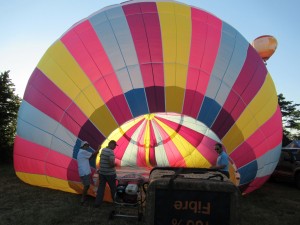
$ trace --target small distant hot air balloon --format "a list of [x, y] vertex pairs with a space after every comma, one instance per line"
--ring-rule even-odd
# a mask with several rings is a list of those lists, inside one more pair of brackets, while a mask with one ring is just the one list
[[252, 45], [256, 50], [259, 54], [265, 63], [266, 63], [267, 60], [272, 56], [276, 49], [278, 44], [276, 38], [270, 35], [262, 35], [264, 36], [257, 37], [257, 38], [253, 40]]

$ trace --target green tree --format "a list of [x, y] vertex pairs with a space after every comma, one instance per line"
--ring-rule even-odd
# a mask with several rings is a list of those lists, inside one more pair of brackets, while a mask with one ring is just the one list
[[21, 100], [19, 96], [14, 93], [15, 90], [14, 85], [9, 77], [9, 71], [0, 74], [0, 162], [12, 162], [13, 145], [16, 132], [17, 115], [20, 105]]
[[283, 141], [282, 145], [285, 146], [291, 142], [292, 140], [296, 140], [300, 139], [300, 110], [296, 108], [300, 106], [300, 104], [294, 104], [293, 101], [287, 101], [283, 95], [284, 94], [279, 94], [278, 97], [278, 101], [281, 111], [282, 115], [283, 131]]

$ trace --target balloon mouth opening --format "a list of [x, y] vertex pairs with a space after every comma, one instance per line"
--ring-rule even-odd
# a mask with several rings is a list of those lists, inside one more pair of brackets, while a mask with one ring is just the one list
[[[105, 144], [109, 140], [115, 140], [123, 142], [143, 148], [155, 148], [177, 142], [179, 147], [180, 142], [187, 142], [191, 144], [196, 148], [200, 145], [202, 141], [206, 139], [205, 137], [209, 137], [217, 142], [221, 142], [218, 136], [208, 127], [203, 123], [191, 117], [182, 114], [166, 112], [145, 114], [132, 119], [126, 122], [112, 132], [104, 142]], [[192, 143], [188, 140], [193, 139], [194, 134], [201, 136], [201, 139], [195, 140]]]
[[[212, 149], [210, 145], [213, 145], [217, 142], [222, 143], [222, 142], [216, 133], [203, 123], [194, 118], [186, 115], [170, 112], [159, 112], [157, 113], [145, 114], [132, 119], [126, 122], [112, 132], [103, 143], [101, 147], [105, 147], [110, 140], [116, 140], [119, 146], [115, 151], [118, 156], [118, 151], [122, 152], [129, 151], [131, 155], [133, 152], [144, 151], [144, 157], [148, 159], [149, 162], [139, 167], [150, 168], [156, 166], [167, 166], [158, 164], [154, 165], [150, 163], [151, 154], [155, 154], [163, 149], [166, 151], [175, 151], [179, 152], [187, 150], [192, 151], [196, 150], [201, 152], [201, 148]], [[230, 172], [232, 180], [236, 185], [240, 182], [235, 178], [240, 176], [239, 175], [233, 161], [231, 161]], [[131, 167], [131, 166], [136, 167], [136, 165], [126, 161], [124, 165]], [[166, 165], [170, 167], [175, 165]], [[121, 162], [124, 159], [120, 159]]]

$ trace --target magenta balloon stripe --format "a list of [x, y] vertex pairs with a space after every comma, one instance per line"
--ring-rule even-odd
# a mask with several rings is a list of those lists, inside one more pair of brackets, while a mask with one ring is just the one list
[[[40, 167], [42, 165], [38, 162], [40, 161], [42, 164], [44, 169], [45, 161], [47, 154], [50, 150], [44, 146], [38, 145], [35, 143], [22, 138], [18, 136], [16, 136], [14, 144], [15, 147], [19, 147], [14, 149], [14, 153], [15, 155], [23, 158], [24, 157], [37, 162], [37, 164], [33, 163], [23, 165], [19, 165], [19, 163], [14, 162], [15, 166], [23, 166], [22, 169], [18, 170], [19, 171], [23, 171], [27, 170], [31, 173], [36, 173], [35, 171], [36, 167]], [[24, 151], [24, 146], [26, 146], [26, 148], [33, 150], [31, 151]], [[40, 173], [37, 174], [44, 174], [44, 172]], [[37, 147], [39, 148], [37, 150], [36, 146]]]
[[[235, 104], [231, 111], [223, 111], [222, 118], [226, 118], [222, 124], [215, 123], [217, 125], [213, 125], [212, 129], [216, 131], [217, 134], [221, 140], [235, 122], [240, 116], [244, 110], [253, 99], [263, 84], [265, 80], [267, 73], [266, 69], [262, 66], [263, 67], [258, 67], [256, 71], [254, 73], [251, 80], [248, 80], [247, 86], [243, 92], [239, 94], [234, 93], [234, 91], [231, 91], [229, 98], [226, 100], [225, 105], [230, 108], [230, 104], [231, 105], [233, 101]], [[240, 85], [246, 82], [241, 79], [238, 78], [237, 83], [236, 81], [235, 85]], [[234, 87], [233, 90], [235, 90]]]
[[73, 181], [80, 181], [80, 180], [78, 172], [77, 160], [73, 159], [74, 158], [69, 158], [55, 151], [50, 151], [47, 157], [46, 166], [46, 172], [47, 176], [53, 177], [64, 180]]
[[154, 120], [153, 121], [154, 124], [158, 130], [161, 137], [163, 141], [163, 143], [159, 143], [164, 147], [169, 163], [170, 166], [186, 166], [185, 160], [184, 159], [178, 149], [173, 142], [169, 134], [167, 134], [163, 128]]
[[[272, 135], [273, 133], [277, 132], [282, 133], [282, 123], [279, 123], [277, 122], [282, 120], [281, 109], [280, 111], [280, 107], [278, 104], [276, 112], [272, 116], [267, 122], [266, 121], [267, 126], [262, 126], [263, 133], [268, 137]], [[272, 144], [271, 148], [273, 148], [278, 145], [280, 140], [276, 139], [277, 140], [273, 143]]]
[[71, 104], [72, 100], [71, 100], [53, 83], [38, 69], [36, 68], [33, 72], [27, 86], [26, 90], [24, 94], [24, 99], [33, 106], [41, 111], [45, 114], [57, 121], [61, 119], [67, 106]]
[[99, 143], [104, 140], [104, 136], [100, 132], [74, 103], [71, 99], [64, 94], [61, 90], [44, 75], [40, 70], [36, 68], [31, 76], [24, 94], [24, 99], [30, 104], [42, 112], [55, 120], [59, 122], [72, 133], [76, 136], [83, 140], [87, 140], [94, 149], [98, 147]]
[[[147, 101], [150, 112], [159, 112], [164, 111], [165, 102], [164, 101], [164, 79], [163, 58], [160, 25], [157, 9], [155, 3], [140, 3], [136, 4], [126, 5], [123, 8], [132, 37], [140, 66], [142, 76], [146, 93]], [[152, 90], [156, 88], [156, 92]]]
[[256, 62], [253, 65], [253, 54], [255, 54], [253, 49], [249, 48], [246, 60], [244, 66], [230, 93], [224, 105], [215, 122], [211, 128], [216, 131], [217, 135], [222, 139], [222, 138], [228, 131], [248, 105], [252, 101], [254, 97], [260, 89], [264, 82], [266, 77], [267, 73], [266, 69], [262, 62]]
[[[252, 78], [247, 87], [241, 96], [244, 102], [248, 105], [253, 99], [262, 86], [265, 81], [267, 74], [268, 73], [265, 66], [262, 65], [262, 62], [255, 72]], [[243, 82], [240, 78], [239, 81], [239, 82]]]
[[[254, 78], [255, 74], [259, 64], [253, 62], [253, 57], [255, 53], [253, 48], [248, 48], [247, 56], [240, 74], [232, 88], [225, 103], [212, 127], [216, 132], [221, 139], [228, 131], [247, 106], [246, 99], [242, 99], [247, 93], [247, 89]], [[255, 95], [261, 86], [259, 86], [250, 94], [253, 96]], [[265, 75], [260, 74], [260, 76], [265, 77]]]
[[281, 112], [279, 108], [271, 118], [262, 126], [254, 133], [241, 145], [234, 151], [230, 155], [230, 156], [236, 164], [237, 168], [239, 168], [255, 160], [260, 157], [271, 149], [275, 148], [277, 146], [281, 143], [282, 135], [282, 128], [280, 124], [275, 122], [281, 118]]
[[16, 172], [20, 172], [24, 173], [41, 175], [45, 175], [45, 162], [43, 160], [39, 160], [31, 158], [26, 157], [28, 156], [23, 156], [16, 154], [14, 156], [14, 167]]
[[259, 188], [268, 180], [270, 176], [268, 175], [269, 176], [259, 177], [255, 178], [253, 181], [245, 185], [240, 188], [241, 189], [243, 190], [243, 194], [247, 194]]
[[119, 125], [121, 125], [133, 117], [132, 116], [116, 75], [102, 45], [89, 21], [85, 21], [75, 27], [66, 34], [61, 39], [64, 44], [87, 75], [106, 104]]
[[198, 69], [197, 69], [189, 67], [188, 71], [187, 88], [185, 91], [185, 98], [183, 106], [183, 111], [182, 113], [193, 118], [197, 118], [198, 114], [204, 98], [204, 94], [208, 83], [209, 77], [210, 76]]
[[[247, 105], [252, 101], [254, 97], [260, 89], [265, 81], [266, 75], [267, 75], [267, 71], [265, 67], [261, 65], [262, 66], [259, 66], [253, 75], [253, 76], [247, 87], [243, 93], [242, 93], [241, 97], [243, 100]], [[238, 82], [242, 83], [243, 82], [240, 78], [238, 81]]]
[[183, 125], [181, 126], [178, 124], [160, 117], [158, 118], [157, 116], [157, 120], [158, 119], [165, 124], [170, 127], [180, 135], [192, 145], [196, 147], [197, 147], [197, 149], [201, 154], [203, 156], [210, 162], [213, 162], [216, 153], [211, 150], [211, 146], [213, 146], [215, 142], [216, 141], [207, 136], [191, 129]]
[[194, 146], [198, 146], [201, 142], [204, 135], [196, 131], [184, 126], [184, 124], [182, 124], [182, 125], [169, 120], [165, 119], [161, 117], [156, 117], [156, 119], [167, 125], [167, 126], [171, 128], [180, 135], [184, 138], [191, 144]]
[[[254, 49], [249, 45], [247, 52], [247, 55], [244, 64], [238, 77], [235, 83], [232, 88], [232, 90], [236, 92], [240, 96], [242, 96], [247, 89], [249, 85], [253, 79], [254, 76], [261, 76], [262, 80], [264, 80], [266, 76], [267, 73], [265, 69], [265, 72], [261, 71], [259, 75], [256, 71], [260, 71], [259, 68], [260, 68], [264, 67], [263, 63], [260, 58], [255, 57], [257, 54], [256, 50]], [[258, 88], [255, 90], [259, 91], [258, 90], [262, 84], [263, 83], [258, 83], [260, 84]], [[253, 95], [257, 94], [256, 93], [256, 92], [252, 94]], [[227, 102], [225, 105], [228, 104]]]
[[[138, 145], [137, 163], [137, 165], [142, 167], [146, 167], [148, 166], [146, 161], [146, 157], [145, 146], [143, 145]], [[140, 125], [139, 129], [142, 131], [138, 134], [137, 139], [138, 141], [144, 143], [145, 133], [145, 128], [147, 123], [145, 121]]]
[[221, 33], [222, 21], [218, 19], [213, 17], [204, 11], [200, 11], [192, 7], [191, 15], [192, 29], [192, 35], [188, 74], [184, 104], [183, 109], [183, 114], [196, 118], [200, 110], [203, 100], [205, 94], [218, 52], [221, 37]]
[[[139, 3], [137, 4], [127, 5], [123, 6], [123, 8], [131, 33], [133, 39], [140, 64], [147, 64], [151, 62], [157, 62], [162, 63], [163, 59], [160, 24], [157, 9], [155, 3]], [[162, 83], [157, 84], [163, 87], [163, 74], [160, 74], [160, 78], [157, 80]], [[145, 82], [145, 87], [153, 86], [153, 81], [148, 80], [149, 83]]]
[[216, 141], [207, 136], [204, 136], [201, 143], [197, 147], [198, 150], [207, 161], [212, 165], [214, 165], [216, 161], [216, 153], [213, 149], [212, 146], [214, 146], [216, 142]]
[[[127, 140], [132, 140], [132, 136], [138, 127], [142, 124], [143, 120], [140, 121], [132, 126], [129, 130], [126, 131], [125, 135], [124, 135], [119, 139], [118, 140], [118, 145], [121, 147], [119, 147], [114, 151], [115, 155], [116, 158], [122, 160], [123, 157], [127, 148], [130, 143], [131, 142]], [[136, 146], [141, 145], [138, 143], [131, 143], [134, 144]]]
[[104, 54], [102, 47], [93, 29], [94, 28], [90, 25], [89, 21], [85, 20], [74, 27], [68, 31], [65, 35], [60, 38], [62, 42], [80, 66], [92, 83], [96, 82], [99, 78], [99, 74], [101, 75], [105, 72], [110, 73], [114, 72], [110, 66], [109, 61], [106, 61], [104, 56], [103, 64], [100, 68], [96, 63], [99, 62], [99, 58]]
[[157, 143], [153, 127], [153, 125], [154, 124], [150, 123], [150, 140], [152, 140], [152, 143], [150, 143], [149, 154], [149, 159], [151, 166], [155, 167], [156, 166], [157, 166], [156, 156], [155, 151], [156, 143]]
[[[26, 140], [21, 138], [17, 136], [15, 142], [16, 147], [15, 152], [14, 163], [16, 171], [21, 172], [33, 174], [44, 175], [56, 178], [65, 180], [80, 181], [78, 173], [77, 162], [75, 159], [71, 158], [52, 150], [45, 147]], [[32, 151], [26, 151], [26, 156], [22, 150], [25, 145]]]

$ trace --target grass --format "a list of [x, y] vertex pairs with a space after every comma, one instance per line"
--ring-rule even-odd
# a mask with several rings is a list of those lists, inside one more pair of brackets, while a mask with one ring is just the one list
[[[115, 218], [113, 221], [108, 219], [110, 213], [113, 209], [112, 203], [106, 203], [100, 208], [93, 208], [94, 198], [90, 197], [86, 205], [81, 207], [79, 203], [80, 199], [79, 195], [62, 192], [50, 189], [32, 186], [24, 183], [16, 177], [12, 165], [0, 165], [0, 177], [1, 181], [0, 188], [0, 225], [80, 225], [84, 224], [123, 225], [139, 224], [144, 225], [146, 221], [138, 222], [136, 218]], [[299, 224], [300, 218], [300, 191], [290, 184], [267, 182], [263, 187], [246, 196], [243, 196], [240, 201], [240, 225], [251, 225], [255, 224], [262, 225], [286, 225]]]

